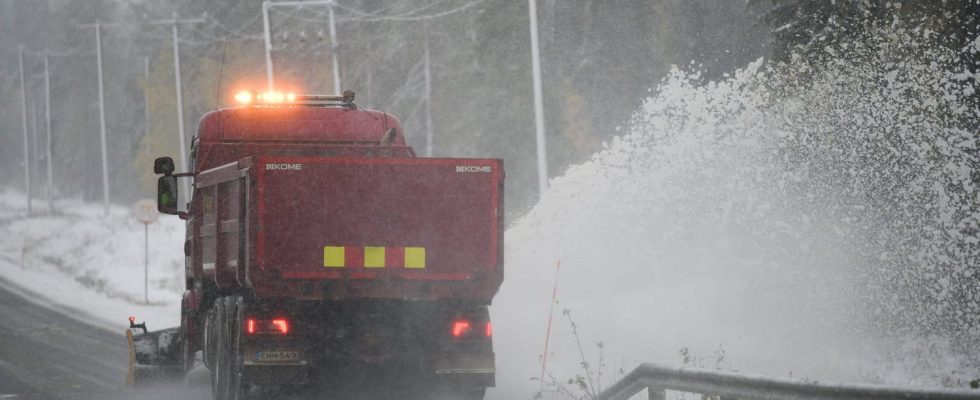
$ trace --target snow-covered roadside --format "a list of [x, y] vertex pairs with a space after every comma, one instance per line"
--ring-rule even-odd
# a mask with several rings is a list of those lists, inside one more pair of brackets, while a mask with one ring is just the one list
[[34, 214], [28, 217], [25, 198], [21, 193], [8, 189], [0, 192], [0, 232], [4, 239], [0, 243], [0, 285], [26, 294], [30, 300], [80, 320], [123, 333], [130, 315], [146, 321], [151, 330], [179, 324], [179, 302], [183, 279], [183, 259], [182, 250], [183, 222], [176, 218], [164, 216], [149, 226], [149, 303], [144, 303], [144, 226], [133, 218], [130, 208], [112, 205], [108, 216], [104, 216], [102, 205], [73, 200], [58, 201], [55, 213], [48, 213], [44, 201], [34, 201]]

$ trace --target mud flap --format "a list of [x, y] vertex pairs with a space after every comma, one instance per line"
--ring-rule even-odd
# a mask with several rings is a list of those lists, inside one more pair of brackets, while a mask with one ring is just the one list
[[129, 366], [126, 381], [126, 387], [143, 387], [159, 382], [171, 381], [180, 378], [183, 372], [180, 348], [179, 328], [172, 328], [153, 332], [135, 333], [133, 329], [127, 329], [126, 334], [129, 352]]

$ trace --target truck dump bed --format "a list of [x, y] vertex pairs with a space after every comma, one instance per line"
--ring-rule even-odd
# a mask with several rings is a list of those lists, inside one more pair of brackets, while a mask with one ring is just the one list
[[[257, 296], [308, 299], [464, 299], [490, 301], [502, 282], [502, 161], [493, 159], [342, 158], [326, 157], [255, 156], [236, 164], [201, 173], [200, 185], [217, 189], [201, 193], [216, 195], [220, 224], [209, 221], [209, 200], [205, 196], [203, 229], [221, 227], [221, 241], [203, 241], [205, 247], [214, 244], [214, 252], [202, 248], [205, 271], [213, 267], [221, 282], [253, 288]], [[220, 251], [219, 247], [249, 249], [238, 254], [248, 262], [232, 262], [237, 251]], [[234, 227], [248, 243], [232, 244], [237, 238]], [[236, 202], [244, 209], [239, 218], [235, 217]], [[248, 182], [243, 191], [235, 181]], [[234, 167], [239, 172], [230, 174], [227, 167]], [[228, 179], [214, 179], [221, 174]]]

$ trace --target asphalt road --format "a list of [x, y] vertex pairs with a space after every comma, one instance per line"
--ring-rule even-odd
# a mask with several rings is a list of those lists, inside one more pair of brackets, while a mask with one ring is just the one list
[[[141, 389], [127, 389], [123, 387], [128, 367], [128, 351], [122, 325], [114, 332], [84, 322], [84, 310], [54, 310], [27, 300], [31, 296], [0, 278], [0, 400], [96, 400], [212, 400], [208, 370], [196, 359], [195, 366], [184, 381], [157, 385]], [[272, 388], [254, 388], [251, 394], [256, 398], [274, 398], [288, 400], [299, 400], [302, 395], [297, 393], [281, 393]]]
[[17, 293], [0, 284], [0, 399], [89, 399], [118, 397], [127, 371], [127, 351], [125, 337], [119, 332], [112, 332], [94, 327], [69, 317], [62, 313], [31, 303]]
[[211, 400], [207, 369], [199, 365], [188, 376], [187, 381], [138, 390], [123, 389], [128, 366], [128, 351], [122, 325], [115, 331], [100, 328], [84, 322], [84, 311], [74, 310], [56, 311], [24, 299], [29, 294], [0, 279], [0, 400], [114, 400], [118, 399], [135, 400]]

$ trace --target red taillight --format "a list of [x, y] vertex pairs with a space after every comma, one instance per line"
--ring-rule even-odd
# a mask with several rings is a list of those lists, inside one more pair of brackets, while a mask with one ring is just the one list
[[245, 329], [248, 334], [280, 334], [284, 335], [289, 333], [290, 327], [288, 319], [284, 318], [279, 318], [268, 320], [253, 318], [247, 318], [245, 322]]
[[469, 334], [471, 330], [471, 326], [469, 322], [464, 320], [458, 320], [453, 323], [452, 328], [452, 337], [460, 337]]
[[272, 325], [278, 329], [279, 333], [283, 334], [287, 334], [289, 330], [289, 326], [287, 320], [285, 319], [275, 319], [273, 320], [272, 321]]
[[491, 337], [492, 335], [492, 326], [491, 322], [487, 321], [485, 327], [485, 336], [487, 337]]

